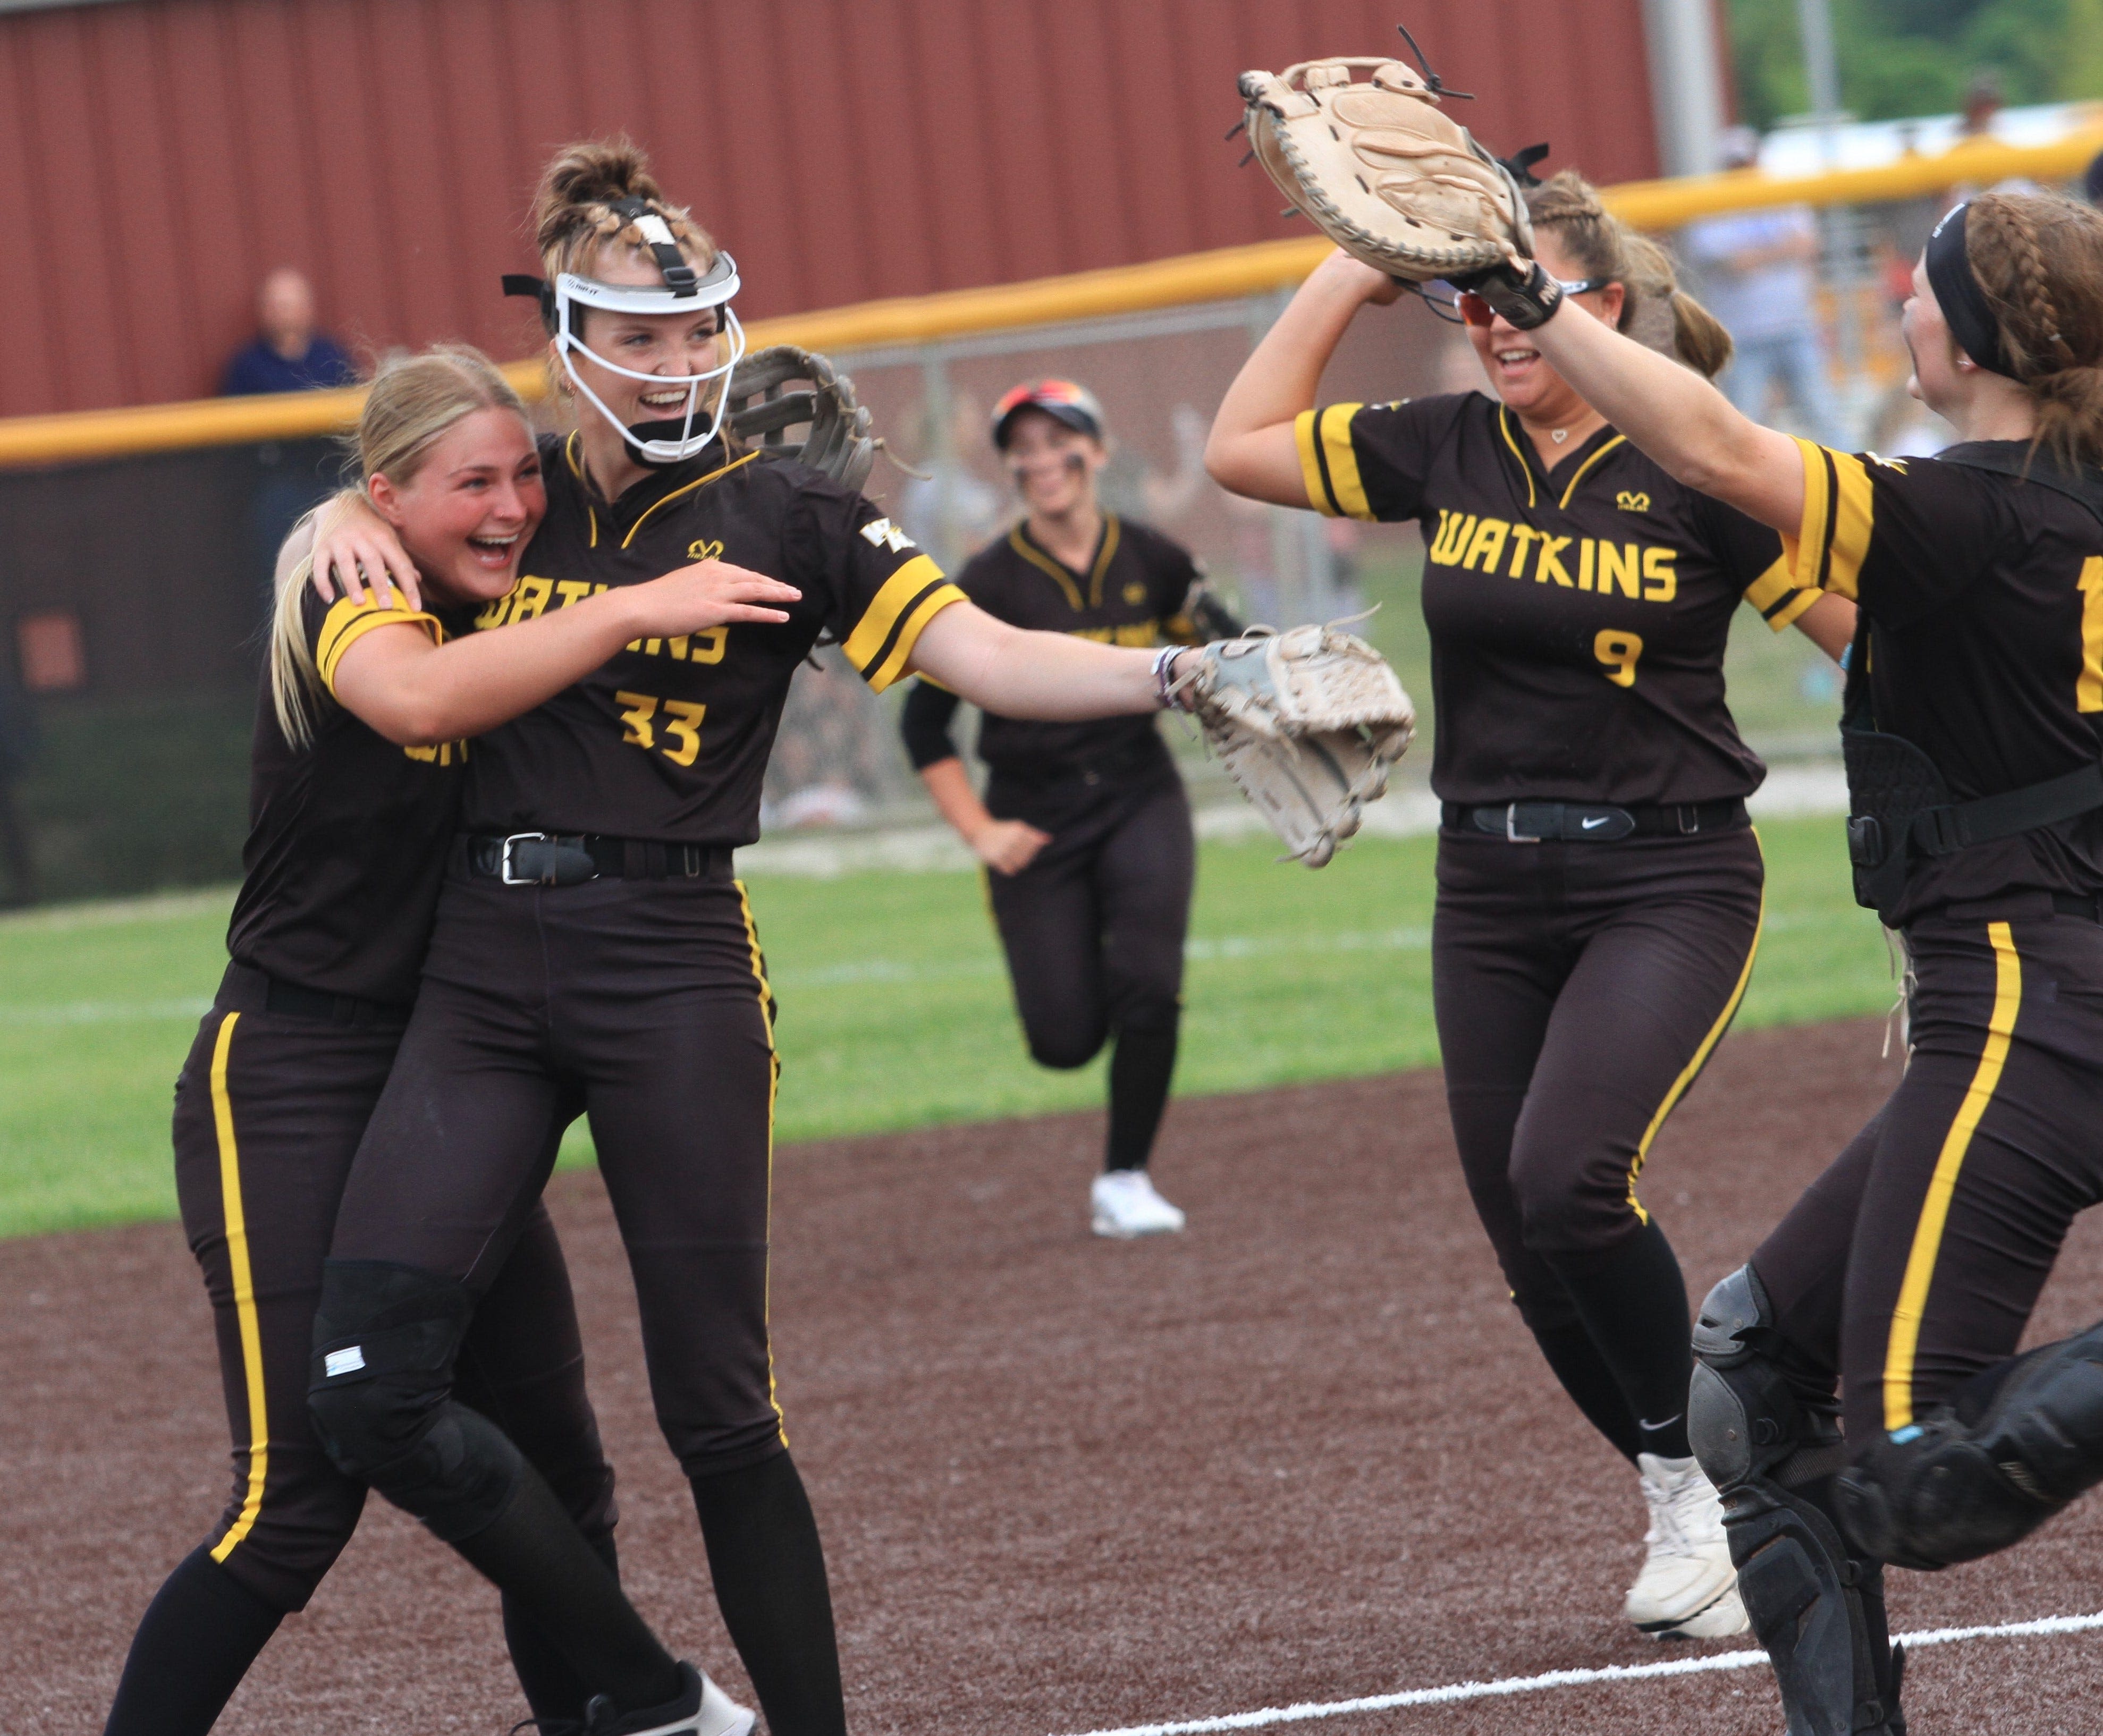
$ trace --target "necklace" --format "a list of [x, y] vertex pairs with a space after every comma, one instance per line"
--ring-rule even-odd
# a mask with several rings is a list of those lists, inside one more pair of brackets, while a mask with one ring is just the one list
[[1550, 431], [1551, 440], [1558, 446], [1565, 442], [1568, 437], [1569, 430], [1566, 428], [1557, 428]]

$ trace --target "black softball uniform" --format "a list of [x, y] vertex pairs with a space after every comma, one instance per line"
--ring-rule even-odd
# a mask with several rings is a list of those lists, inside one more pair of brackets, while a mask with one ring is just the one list
[[[178, 1081], [175, 1123], [177, 1182], [185, 1224], [214, 1302], [234, 1447], [234, 1490], [212, 1552], [236, 1578], [287, 1610], [302, 1608], [351, 1533], [367, 1492], [336, 1472], [311, 1436], [305, 1401], [314, 1301], [345, 1175], [400, 1046], [429, 934], [466, 769], [465, 743], [407, 749], [389, 742], [331, 699], [317, 699], [313, 740], [296, 748], [281, 730], [266, 683], [256, 726], [250, 835], [228, 943], [233, 961]], [[583, 1387], [581, 1352], [564, 1263], [545, 1212], [536, 1212], [468, 1348], [478, 1389], [538, 1445], [545, 1469], [589, 1530], [611, 1531], [612, 1485]], [[309, 590], [304, 611], [314, 666], [330, 693], [342, 655], [369, 630], [408, 621], [442, 642], [448, 625], [432, 614], [322, 599]], [[529, 1407], [496, 1395], [531, 1392]]]
[[763, 770], [792, 673], [825, 630], [874, 688], [897, 679], [925, 623], [963, 593], [874, 506], [800, 464], [758, 455], [726, 459], [722, 448], [651, 475], [611, 505], [596, 498], [567, 443], [547, 450], [549, 509], [512, 592], [478, 618], [494, 627], [714, 555], [782, 579], [803, 593], [785, 624], [740, 624], [682, 638], [638, 640], [587, 679], [474, 743], [463, 819], [402, 1059], [373, 1118], [347, 1188], [331, 1256], [415, 1268], [479, 1290], [491, 1282], [545, 1179], [560, 1129], [583, 1110], [631, 1259], [658, 1419], [689, 1477], [731, 1471], [778, 1453], [785, 1444], [767, 1334], [767, 1219], [776, 1060], [764, 961], [741, 886], [730, 877], [730, 848], [756, 839]]
[[[1172, 1029], [1176, 1022], [1195, 854], [1187, 796], [1154, 717], [1133, 716], [1065, 723], [1020, 720], [985, 713], [976, 748], [990, 770], [985, 803], [995, 819], [1024, 820], [1052, 838], [1021, 872], [985, 876], [1029, 1051], [1043, 1065], [1074, 1068], [1093, 1059], [1113, 1029]], [[1086, 571], [1073, 571], [1035, 543], [1020, 522], [972, 558], [958, 577], [959, 588], [988, 614], [1022, 628], [1063, 633], [1135, 648], [1201, 640], [1183, 610], [1198, 570], [1187, 550], [1149, 527], [1106, 514], [1099, 546]], [[956, 754], [950, 732], [958, 698], [923, 677], [908, 695], [902, 724], [909, 757], [918, 770]], [[1142, 1161], [1153, 1131], [1131, 1140]]]
[[[2103, 1192], [2103, 812], [2095, 812], [1912, 863], [1899, 909], [1911, 967], [1909, 1066], [1892, 1098], [1753, 1256], [1785, 1336], [1818, 1368], [1839, 1376], [1850, 1450], [1861, 1454], [2013, 1353], [2071, 1219]], [[2103, 522], [2065, 494], [1966, 462], [2021, 463], [2027, 448], [2011, 443], [1959, 445], [1931, 460], [1850, 455], [1802, 442], [1807, 479], [1798, 571], [1863, 607], [1874, 726], [1926, 751], [1959, 801], [1993, 796], [2097, 763], [2103, 744]]]
[[[1576, 1401], [1621, 1450], [1686, 1451], [1638, 1435], [1638, 1418], [1676, 1419], [1684, 1406], [1684, 1356], [1661, 1352], [1643, 1382], [1598, 1360], [1625, 1332], [1614, 1311], [1626, 1292], [1653, 1314], [1683, 1286], [1635, 1187], [1651, 1143], [1727, 1028], [1748, 983], [1759, 931], [1763, 870], [1742, 806], [1765, 770], [1739, 736], [1725, 702], [1723, 661], [1732, 613], [1744, 601], [1780, 631], [1816, 600], [1794, 583], [1777, 535], [1680, 485], [1609, 428], [1546, 464], [1508, 409], [1478, 393], [1382, 405], [1336, 405], [1301, 415], [1295, 428], [1309, 500], [1326, 513], [1420, 523], [1427, 544], [1422, 585], [1437, 721], [1432, 786], [1444, 803], [1434, 931], [1434, 1007], [1456, 1138], [1471, 1192], [1521, 1312]], [[1631, 1264], [1647, 1276], [1632, 1287], [1601, 1276]]]
[[[328, 698], [315, 698], [313, 739], [296, 747], [282, 731], [265, 682], [255, 732], [251, 832], [229, 939], [232, 960], [176, 1084], [173, 1135], [180, 1215], [212, 1303], [233, 1448], [233, 1493], [207, 1547], [209, 1556], [265, 1605], [288, 1612], [303, 1608], [355, 1528], [367, 1490], [336, 1470], [313, 1435], [307, 1410], [308, 1362], [323, 1263], [351, 1160], [400, 1047], [429, 935], [466, 766], [464, 744], [407, 749], [390, 744]], [[614, 1486], [585, 1391], [581, 1347], [563, 1257], [545, 1211], [534, 1211], [463, 1348], [460, 1380], [474, 1405], [504, 1421], [595, 1544], [611, 1549]], [[398, 607], [323, 602], [309, 591], [305, 600], [308, 646], [325, 688], [348, 648], [370, 630], [410, 621], [442, 641], [448, 623]], [[166, 1679], [135, 1683], [127, 1673], [110, 1729], [186, 1729], [178, 1686]], [[538, 1711], [566, 1704], [566, 1669], [507, 1612], [521, 1676]], [[152, 1654], [150, 1614], [135, 1658]]]

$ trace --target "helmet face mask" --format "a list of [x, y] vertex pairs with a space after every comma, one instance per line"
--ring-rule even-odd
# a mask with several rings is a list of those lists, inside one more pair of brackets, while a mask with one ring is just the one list
[[[620, 433], [630, 459], [651, 468], [675, 465], [696, 456], [718, 437], [727, 410], [728, 379], [745, 353], [745, 334], [729, 303], [742, 286], [734, 259], [720, 251], [706, 272], [698, 272], [685, 260], [664, 220], [635, 201], [620, 201], [613, 207], [634, 222], [663, 277], [656, 283], [619, 284], [562, 272], [550, 284], [533, 278], [506, 276], [506, 294], [534, 294], [567, 379], [576, 393]], [[718, 309], [720, 334], [727, 338], [726, 358], [713, 368], [687, 374], [646, 373], [625, 367], [586, 344], [582, 329], [586, 309], [655, 317], [687, 317], [709, 309]], [[607, 372], [655, 388], [683, 388], [686, 400], [678, 415], [625, 424], [588, 382], [577, 364], [580, 353]]]

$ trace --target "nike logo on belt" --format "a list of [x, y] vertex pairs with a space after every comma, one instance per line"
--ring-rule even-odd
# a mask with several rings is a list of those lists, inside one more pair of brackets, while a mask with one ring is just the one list
[[1599, 818], [1583, 819], [1581, 823], [1581, 829], [1589, 830], [1608, 823], [1610, 816], [1603, 816]]

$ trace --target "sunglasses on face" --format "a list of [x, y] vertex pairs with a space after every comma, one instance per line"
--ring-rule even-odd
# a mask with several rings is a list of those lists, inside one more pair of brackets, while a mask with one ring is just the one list
[[[1437, 317], [1450, 323], [1487, 327], [1496, 315], [1482, 296], [1471, 292], [1455, 291], [1442, 282], [1437, 284], [1414, 286], [1418, 295]], [[1565, 295], [1576, 295], [1602, 289], [1615, 281], [1609, 277], [1598, 276], [1576, 280], [1556, 280]]]

